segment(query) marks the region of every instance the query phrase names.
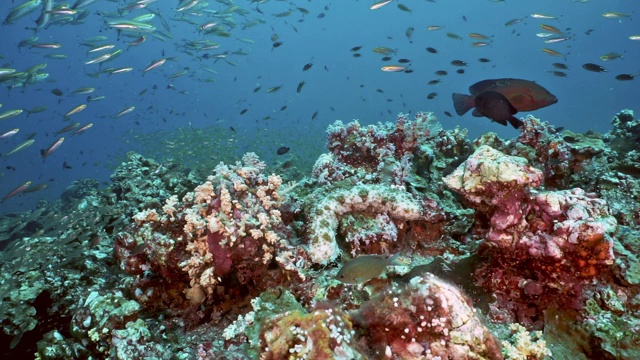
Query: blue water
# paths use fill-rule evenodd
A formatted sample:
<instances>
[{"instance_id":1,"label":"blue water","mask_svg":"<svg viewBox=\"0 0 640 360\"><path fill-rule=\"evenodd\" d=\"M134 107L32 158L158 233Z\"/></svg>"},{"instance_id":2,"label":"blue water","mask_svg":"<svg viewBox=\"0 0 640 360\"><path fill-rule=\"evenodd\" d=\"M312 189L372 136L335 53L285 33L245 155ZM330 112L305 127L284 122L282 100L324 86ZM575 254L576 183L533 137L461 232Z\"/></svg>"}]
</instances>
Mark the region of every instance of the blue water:
<instances>
[{"instance_id":1,"label":"blue water","mask_svg":"<svg viewBox=\"0 0 640 360\"><path fill-rule=\"evenodd\" d=\"M30 179L35 184L48 183L48 189L14 197L0 204L1 214L31 209L42 199L53 201L75 180L90 177L104 182L128 151L134 150L152 158L166 146L163 138L139 141L141 136L163 130L168 133L180 128L215 128L212 138L230 139L238 154L253 150L271 163L279 146L291 147L290 155L313 159L323 151L326 126L337 119L348 121L358 119L365 124L394 120L398 112L434 111L445 128L468 127L471 138L492 130L504 138L516 137L518 131L468 114L462 117L455 116L450 93L466 91L471 84L484 79L510 77L534 80L558 96L559 103L532 113L545 121L576 131L609 131L611 117L621 109L635 107L640 91L640 79L623 82L614 79L616 74L640 72L640 41L629 40L629 35L640 35L635 12L630 19L606 19L601 13L612 11L631 13L637 8L636 0L578 3L567 0L514 1L496 2L476 0L402 1L412 12L401 11L395 2L372 12L369 1L268 1L257 6L247 1L235 1L248 15L231 14L238 27L222 27L233 35L228 38L201 34L195 25L176 20L178 0L162 0L149 5L167 19L173 39L161 41L150 36L142 45L128 48L127 43L135 40L109 28L101 14L123 8L127 2L100 0L86 8L91 11L83 24L51 25L37 32L41 42L59 42L61 49L17 48L20 41L35 34L32 30L40 10L0 28L0 67L21 70L40 63L49 64L43 71L50 74L46 81L22 88L0 89L1 112L47 105L47 111L0 121L0 134L17 127L21 132L8 139L0 139L0 197ZM109 38L101 44L113 44L124 53L113 61L103 64L103 68L133 66L132 72L96 78L87 76L101 67L84 63L99 54L87 54L88 47L80 45L83 39L100 34ZM411 73L389 73L379 70L385 64L372 49L378 45L398 49L394 59L409 58ZM39 153L58 138L55 132L73 122L93 123L93 127L81 135L65 134L63 146L44 161ZM540 24L549 24L566 31L571 40L549 45L536 36ZM185 41L205 39L222 44L219 49L187 54L182 46ZM88 86L97 88L91 96L107 96L103 101L85 102L87 95L70 95L71 90ZM491 46L479 48L472 47L471 31L491 36ZM248 56L230 54L226 59L238 66L219 60L197 58L206 53L211 55L243 49ZM555 61L569 65L568 78L558 78L549 73ZM8 157L3 155L28 138L34 132L35 145ZM86 109L65 122L62 115L79 104L88 104ZM177 58L143 75L142 69L162 58ZM609 70L604 73L587 72L581 66L585 63L597 63ZM22 1L0 1L1 18ZM451 60L462 60L469 63L464 74L456 74ZM598 57L610 52L622 53L625 58L604 62ZM544 46L566 54L566 59L551 56L540 51ZM559 20L540 20L529 17L533 12L557 16ZM205 9L222 11L229 6L211 0ZM214 18L205 15L183 15L200 24ZM116 120L111 116L132 105L136 110ZM262 18L264 23L243 30L243 23ZM270 38L275 32L283 45L273 50ZM168 76L188 68L188 75L171 80ZM503 25L514 17L525 20L508 28ZM148 13L145 9L132 11L125 19ZM45 54L66 54L66 59L47 59ZM406 28L415 27L411 43L405 35ZM282 90L268 95L266 88L283 85ZM290 9L293 14L285 18L272 16ZM447 26L443 30L427 31L429 25ZM362 45L359 59L349 49ZM61 98L50 93L53 88L64 90ZM437 69L450 72L442 78L433 74ZM463 41L446 37L447 31L459 35ZM426 46L439 49L438 55L425 52ZM307 83L299 94L295 91L300 80ZM425 98L430 92L439 93L432 101ZM215 70L217 75L203 71L202 65ZM151 23L164 30L157 16ZM252 38L253 44L242 42L236 38ZM427 81L441 79L440 84L429 86ZM297 10L296 6L309 10L308 16ZM308 71L301 70L306 63L314 63ZM480 57L491 59L489 63L477 62ZM453 119L444 115L445 110L454 114ZM197 153L200 144L190 144ZM72 169L62 169L65 161ZM216 82L202 82L213 77Z\"/></svg>"}]
</instances>

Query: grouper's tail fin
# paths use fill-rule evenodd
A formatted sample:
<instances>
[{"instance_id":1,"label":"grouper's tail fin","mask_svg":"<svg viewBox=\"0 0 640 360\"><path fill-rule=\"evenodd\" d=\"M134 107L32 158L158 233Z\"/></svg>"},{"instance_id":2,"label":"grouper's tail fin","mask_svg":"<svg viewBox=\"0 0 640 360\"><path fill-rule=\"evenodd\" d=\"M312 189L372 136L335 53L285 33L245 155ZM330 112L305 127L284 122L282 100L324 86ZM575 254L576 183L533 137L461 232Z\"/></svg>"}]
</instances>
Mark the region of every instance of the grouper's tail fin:
<instances>
[{"instance_id":1,"label":"grouper's tail fin","mask_svg":"<svg viewBox=\"0 0 640 360\"><path fill-rule=\"evenodd\" d=\"M473 97L469 95L461 94L457 93L453 93L452 96L453 101L455 110L458 115L461 116L468 112L471 108L475 107L475 102Z\"/></svg>"}]
</instances>

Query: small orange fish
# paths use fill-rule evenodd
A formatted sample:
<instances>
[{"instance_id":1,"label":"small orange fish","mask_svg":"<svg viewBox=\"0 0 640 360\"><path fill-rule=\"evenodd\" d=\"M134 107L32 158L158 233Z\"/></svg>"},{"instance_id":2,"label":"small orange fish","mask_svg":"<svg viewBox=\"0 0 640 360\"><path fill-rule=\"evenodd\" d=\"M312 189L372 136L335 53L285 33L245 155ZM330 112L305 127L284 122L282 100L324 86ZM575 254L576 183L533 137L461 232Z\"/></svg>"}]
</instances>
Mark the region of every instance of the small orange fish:
<instances>
[{"instance_id":1,"label":"small orange fish","mask_svg":"<svg viewBox=\"0 0 640 360\"><path fill-rule=\"evenodd\" d=\"M131 46L134 46L142 44L146 39L147 38L144 34L143 36L140 36L140 37L127 45Z\"/></svg>"},{"instance_id":2,"label":"small orange fish","mask_svg":"<svg viewBox=\"0 0 640 360\"><path fill-rule=\"evenodd\" d=\"M57 131L55 134L58 135L62 133L68 132L74 129L79 126L80 126L80 123L78 122L76 122Z\"/></svg>"},{"instance_id":3,"label":"small orange fish","mask_svg":"<svg viewBox=\"0 0 640 360\"><path fill-rule=\"evenodd\" d=\"M127 108L122 110L112 117L117 118L118 118L132 112L134 109L135 111L135 106L131 106Z\"/></svg>"},{"instance_id":4,"label":"small orange fish","mask_svg":"<svg viewBox=\"0 0 640 360\"><path fill-rule=\"evenodd\" d=\"M371 11L372 10L375 10L380 8L390 3L392 1L390 0L385 0L377 2L370 6Z\"/></svg>"},{"instance_id":5,"label":"small orange fish","mask_svg":"<svg viewBox=\"0 0 640 360\"><path fill-rule=\"evenodd\" d=\"M559 52L552 49L546 48L542 48L542 51L547 54L558 57L565 57L565 55Z\"/></svg>"},{"instance_id":6,"label":"small orange fish","mask_svg":"<svg viewBox=\"0 0 640 360\"><path fill-rule=\"evenodd\" d=\"M542 29L549 32L557 34L561 34L563 33L562 30L559 29L553 26L544 24L541 24L540 27Z\"/></svg>"},{"instance_id":7,"label":"small orange fish","mask_svg":"<svg viewBox=\"0 0 640 360\"><path fill-rule=\"evenodd\" d=\"M482 34L476 33L469 33L467 36L471 38L483 40L487 40L491 38L490 37Z\"/></svg>"},{"instance_id":8,"label":"small orange fish","mask_svg":"<svg viewBox=\"0 0 640 360\"><path fill-rule=\"evenodd\" d=\"M93 123L89 123L79 128L75 131L74 130L73 135L79 134L87 130L93 126Z\"/></svg>"},{"instance_id":9,"label":"small orange fish","mask_svg":"<svg viewBox=\"0 0 640 360\"><path fill-rule=\"evenodd\" d=\"M48 184L46 183L42 183L42 184L35 185L33 186L29 186L26 190L25 188L24 193L30 193L42 190L48 188Z\"/></svg>"}]
</instances>

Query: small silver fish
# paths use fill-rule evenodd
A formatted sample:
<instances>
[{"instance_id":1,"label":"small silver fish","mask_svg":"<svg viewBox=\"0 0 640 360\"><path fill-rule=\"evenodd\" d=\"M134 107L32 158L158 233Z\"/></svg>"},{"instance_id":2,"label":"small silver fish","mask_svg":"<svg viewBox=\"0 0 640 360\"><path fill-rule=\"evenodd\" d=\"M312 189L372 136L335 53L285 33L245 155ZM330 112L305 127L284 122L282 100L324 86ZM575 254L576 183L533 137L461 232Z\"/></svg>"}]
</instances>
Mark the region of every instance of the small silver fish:
<instances>
[{"instance_id":1,"label":"small silver fish","mask_svg":"<svg viewBox=\"0 0 640 360\"><path fill-rule=\"evenodd\" d=\"M363 283L371 279L380 276L385 271L387 266L394 265L405 265L398 261L400 254L398 253L388 258L383 255L363 255L353 259L345 263L336 276L337 279L345 283L354 284L358 284Z\"/></svg>"}]
</instances>

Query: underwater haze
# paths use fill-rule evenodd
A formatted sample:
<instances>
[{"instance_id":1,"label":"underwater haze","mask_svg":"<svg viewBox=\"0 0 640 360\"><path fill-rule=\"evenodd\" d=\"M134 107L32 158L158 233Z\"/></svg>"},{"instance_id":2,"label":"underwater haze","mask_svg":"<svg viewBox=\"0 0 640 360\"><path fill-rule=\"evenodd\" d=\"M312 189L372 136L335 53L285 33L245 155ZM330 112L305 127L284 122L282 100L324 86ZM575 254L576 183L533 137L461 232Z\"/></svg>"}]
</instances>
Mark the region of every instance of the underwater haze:
<instances>
[{"instance_id":1,"label":"underwater haze","mask_svg":"<svg viewBox=\"0 0 640 360\"><path fill-rule=\"evenodd\" d=\"M63 359L270 360L288 359L483 360L640 359L640 120L634 113L640 91L640 36L638 0L335 0L0 0L0 358L51 360Z\"/></svg>"},{"instance_id":2,"label":"underwater haze","mask_svg":"<svg viewBox=\"0 0 640 360\"><path fill-rule=\"evenodd\" d=\"M168 158L186 157L234 160L251 150L270 163L277 161L277 148L290 147L290 156L313 159L324 150L326 126L336 120L358 119L364 124L395 120L396 114L433 111L445 128L468 127L471 138L491 130L509 138L518 131L472 115L456 116L451 98L452 92L466 93L469 86L484 79L517 78L535 81L557 96L558 103L532 113L555 126L582 132L588 131L607 132L615 112L637 105L640 81L632 77L640 71L640 41L629 38L639 34L635 1L435 1L393 1L373 11L369 1L201 1L180 12L178 8L190 2L155 1L139 8L126 1L78 1L66 13L62 2L55 1L47 23L41 24L47 1L28 1L40 4L18 17L9 17L11 10L25 3L17 0L0 2L3 19L0 40L1 67L20 73L35 65L43 65L19 81L3 75L0 115L12 110L24 110L21 114L0 122L0 134L18 128L19 133L0 140L0 194L5 195L30 180L32 190L45 183L49 187L13 196L2 202L2 214L31 209L41 200L55 201L74 180L91 177L105 183L112 171L132 149L161 163ZM172 149L167 142L170 135L199 128L218 146L193 143ZM151 14L158 14L143 21L154 29L118 29L113 24ZM59 148L44 158L40 153L61 137L65 138ZM85 64L100 56L118 51L117 56L101 63ZM582 66L588 63L604 66L604 72L587 71ZM31 138L33 144L8 156L8 152ZM384 72L381 66L402 65L406 71ZM65 113L84 103L87 107L65 119ZM163 65L144 73L146 66L165 58ZM603 62L600 56L616 52L621 57ZM392 49L388 55L373 52L377 46ZM92 87L92 93L73 94L74 89ZM130 106L136 109L116 119L115 115ZM89 123L94 126L76 135L72 132ZM80 125L62 134L57 132L76 122ZM548 24L562 32L557 34L541 28ZM462 60L468 65L459 67L451 65L452 60ZM565 63L568 69L556 69L551 63ZM619 74L631 74L630 80L616 80ZM609 18L602 15L608 12L627 14ZM103 45L114 45L106 50L88 52ZM213 22L219 23L202 31L199 26ZM560 55L545 54L543 47L557 51ZM485 35L486 39L471 38L470 33ZM142 36L147 39L139 45L131 45ZM550 37L566 39L545 44ZM548 15L553 18L535 18L532 14ZM96 101L88 101L88 97L105 97ZM435 75L438 70L445 70L447 75ZM428 26L442 26L437 30L428 30ZM49 74L42 80L35 74Z\"/></svg>"}]
</instances>

